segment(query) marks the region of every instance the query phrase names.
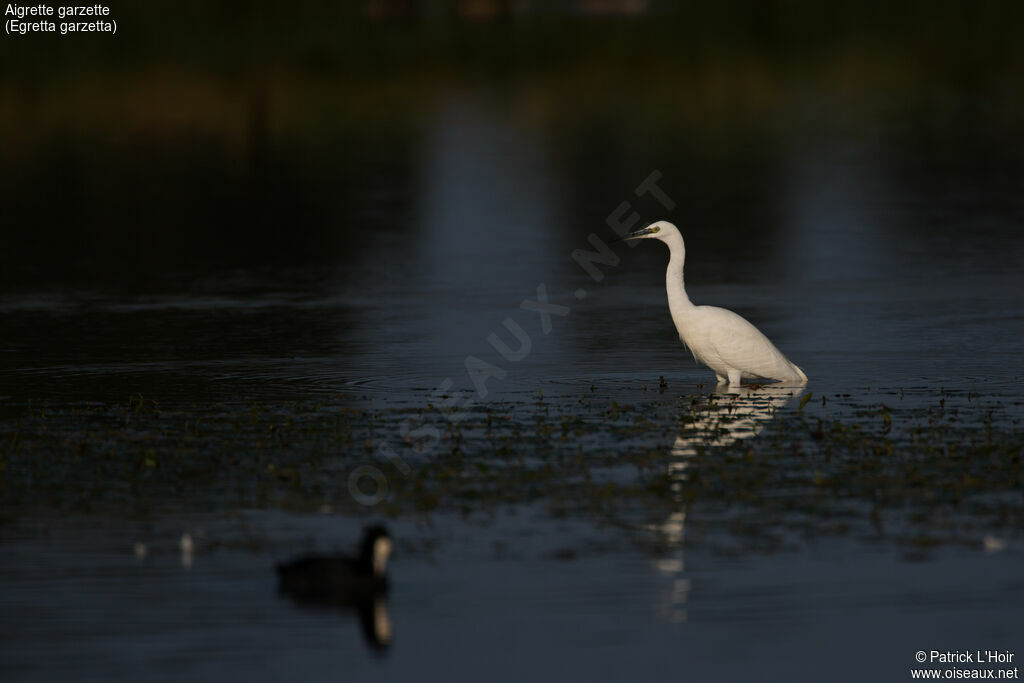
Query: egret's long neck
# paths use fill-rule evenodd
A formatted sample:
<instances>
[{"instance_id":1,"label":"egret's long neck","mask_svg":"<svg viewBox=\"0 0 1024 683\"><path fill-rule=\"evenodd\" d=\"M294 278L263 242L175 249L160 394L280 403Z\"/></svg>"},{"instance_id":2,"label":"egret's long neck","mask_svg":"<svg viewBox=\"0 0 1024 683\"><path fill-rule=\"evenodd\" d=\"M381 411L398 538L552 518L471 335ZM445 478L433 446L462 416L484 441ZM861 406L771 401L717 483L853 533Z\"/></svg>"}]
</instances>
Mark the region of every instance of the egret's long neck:
<instances>
[{"instance_id":1,"label":"egret's long neck","mask_svg":"<svg viewBox=\"0 0 1024 683\"><path fill-rule=\"evenodd\" d=\"M679 330L683 328L682 322L694 308L685 290L684 281L684 275L685 247L681 236L676 236L666 243L670 250L670 258L666 273L666 286L670 311L674 322Z\"/></svg>"}]
</instances>

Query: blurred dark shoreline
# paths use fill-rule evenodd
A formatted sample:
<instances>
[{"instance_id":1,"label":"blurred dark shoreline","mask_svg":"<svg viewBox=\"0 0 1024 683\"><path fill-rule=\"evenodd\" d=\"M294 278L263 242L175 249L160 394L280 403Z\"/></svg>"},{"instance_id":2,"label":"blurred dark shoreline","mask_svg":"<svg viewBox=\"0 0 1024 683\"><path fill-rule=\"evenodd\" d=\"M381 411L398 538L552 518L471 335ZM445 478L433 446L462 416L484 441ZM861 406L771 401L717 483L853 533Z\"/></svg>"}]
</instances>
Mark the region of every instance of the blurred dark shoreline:
<instances>
[{"instance_id":1,"label":"blurred dark shoreline","mask_svg":"<svg viewBox=\"0 0 1024 683\"><path fill-rule=\"evenodd\" d=\"M0 203L8 248L0 256L0 286L15 290L55 281L94 283L128 280L142 287L154 272L190 275L205 268L331 265L339 253L358 253L367 236L379 230L405 231L417 197L415 169L439 112L468 96L487 102L548 142L562 174L589 175L601 164L609 191L621 191L655 164L669 172L681 195L698 167L755 164L826 138L887 147L886 135L901 135L917 153L905 163L954 168L973 163L965 155L989 156L1013 178L1024 168L1018 144L1024 136L1024 92L1017 86L1024 69L1024 11L1017 3L918 3L895 9L884 3L486 3L156 3L115 8L123 28L119 36L21 37L0 41L0 130L9 131L0 150ZM575 236L601 226L607 206L574 206L563 229ZM695 164L672 169L669 147L687 149ZM280 239L283 225L298 239ZM346 224L335 218L344 203ZM890 176L911 175L897 166Z\"/></svg>"}]
</instances>

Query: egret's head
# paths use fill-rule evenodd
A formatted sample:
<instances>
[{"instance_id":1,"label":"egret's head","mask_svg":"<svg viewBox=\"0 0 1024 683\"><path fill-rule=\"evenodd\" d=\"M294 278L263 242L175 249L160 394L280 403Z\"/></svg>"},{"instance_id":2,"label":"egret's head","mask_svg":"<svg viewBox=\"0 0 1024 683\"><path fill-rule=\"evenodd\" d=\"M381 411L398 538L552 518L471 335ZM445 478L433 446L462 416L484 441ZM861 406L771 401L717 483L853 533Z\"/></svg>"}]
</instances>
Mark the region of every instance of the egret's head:
<instances>
[{"instance_id":1,"label":"egret's head","mask_svg":"<svg viewBox=\"0 0 1024 683\"><path fill-rule=\"evenodd\" d=\"M673 236L681 236L675 225L667 221L656 221L643 228L630 233L621 238L619 241L624 241L638 239L658 239L665 242Z\"/></svg>"}]
</instances>

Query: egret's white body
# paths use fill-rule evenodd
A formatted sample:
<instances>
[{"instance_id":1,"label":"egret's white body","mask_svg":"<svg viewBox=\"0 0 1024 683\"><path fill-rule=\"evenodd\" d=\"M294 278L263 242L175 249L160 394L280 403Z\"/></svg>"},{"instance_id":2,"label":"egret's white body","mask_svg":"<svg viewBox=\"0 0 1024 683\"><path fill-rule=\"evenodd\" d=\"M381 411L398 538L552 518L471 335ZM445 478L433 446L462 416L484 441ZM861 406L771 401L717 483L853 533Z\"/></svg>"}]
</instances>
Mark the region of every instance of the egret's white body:
<instances>
[{"instance_id":1,"label":"egret's white body","mask_svg":"<svg viewBox=\"0 0 1024 683\"><path fill-rule=\"evenodd\" d=\"M802 384L808 381L803 371L784 356L765 335L740 315L723 308L692 304L685 290L683 274L685 257L685 246L681 233L673 224L665 221L659 221L628 235L624 239L657 239L665 243L671 252L666 274L666 284L670 313L682 341L691 351L695 359L714 371L719 383L740 384L743 379L769 379Z\"/></svg>"}]
</instances>

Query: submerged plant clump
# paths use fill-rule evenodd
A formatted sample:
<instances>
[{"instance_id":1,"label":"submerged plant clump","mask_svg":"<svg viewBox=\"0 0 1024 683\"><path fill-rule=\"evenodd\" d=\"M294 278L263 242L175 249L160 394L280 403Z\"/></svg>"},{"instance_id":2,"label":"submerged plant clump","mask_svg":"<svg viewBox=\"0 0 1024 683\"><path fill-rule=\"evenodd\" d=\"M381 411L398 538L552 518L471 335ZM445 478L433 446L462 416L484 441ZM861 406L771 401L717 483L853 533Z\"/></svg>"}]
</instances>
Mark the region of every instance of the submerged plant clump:
<instances>
[{"instance_id":1,"label":"submerged plant clump","mask_svg":"<svg viewBox=\"0 0 1024 683\"><path fill-rule=\"evenodd\" d=\"M19 418L0 422L0 502L13 518L42 509L64 514L97 513L146 517L167 510L211 511L261 507L303 511L329 509L351 514L428 515L435 511L487 515L506 505L537 504L554 516L572 516L620 525L652 527L660 519L685 511L689 542L771 549L830 534L850 534L920 547L943 543L980 544L985 535L1018 533L1024 524L1020 421L1006 405L982 405L976 397L941 395L932 403L903 407L900 395L872 405L859 405L847 397L777 396L754 392L647 398L638 403L596 394L493 404L460 415L412 405L383 407L342 394L320 402L171 407L137 396L122 404L30 408ZM360 504L358 495L366 486L383 486L387 494L373 507ZM353 483L352 472L361 467L373 467L381 481Z\"/></svg>"}]
</instances>

